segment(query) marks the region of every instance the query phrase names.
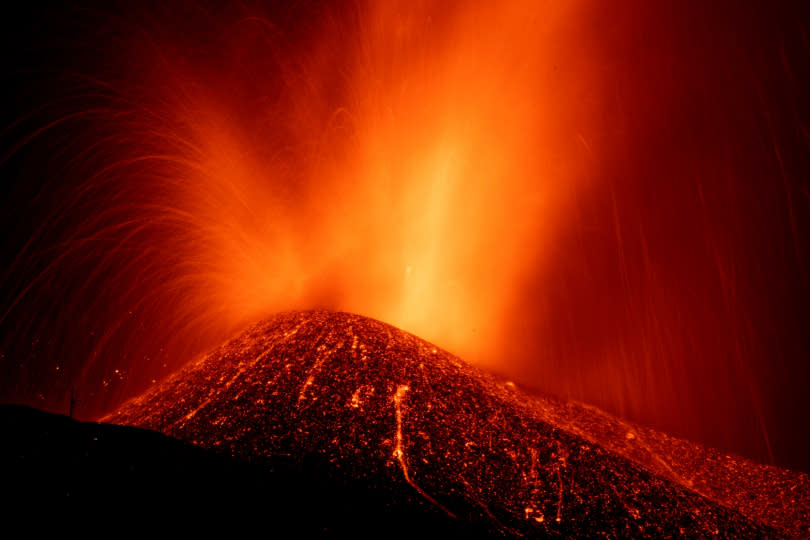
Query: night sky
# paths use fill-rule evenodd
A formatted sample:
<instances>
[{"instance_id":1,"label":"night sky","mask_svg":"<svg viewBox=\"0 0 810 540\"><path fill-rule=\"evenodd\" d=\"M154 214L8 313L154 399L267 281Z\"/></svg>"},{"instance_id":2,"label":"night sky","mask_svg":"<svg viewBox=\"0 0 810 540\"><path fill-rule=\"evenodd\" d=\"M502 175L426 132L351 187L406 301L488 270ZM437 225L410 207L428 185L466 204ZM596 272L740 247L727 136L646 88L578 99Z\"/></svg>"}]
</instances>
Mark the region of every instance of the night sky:
<instances>
[{"instance_id":1,"label":"night sky","mask_svg":"<svg viewBox=\"0 0 810 540\"><path fill-rule=\"evenodd\" d=\"M647 426L767 463L810 472L810 204L810 20L805 2L582 2L567 5L419 2L263 2L27 3L0 17L0 228L0 399L65 413L73 389L79 418L94 420L247 326L278 311L321 307L360 313L408 330L475 364L538 391L584 402Z\"/></svg>"}]
</instances>

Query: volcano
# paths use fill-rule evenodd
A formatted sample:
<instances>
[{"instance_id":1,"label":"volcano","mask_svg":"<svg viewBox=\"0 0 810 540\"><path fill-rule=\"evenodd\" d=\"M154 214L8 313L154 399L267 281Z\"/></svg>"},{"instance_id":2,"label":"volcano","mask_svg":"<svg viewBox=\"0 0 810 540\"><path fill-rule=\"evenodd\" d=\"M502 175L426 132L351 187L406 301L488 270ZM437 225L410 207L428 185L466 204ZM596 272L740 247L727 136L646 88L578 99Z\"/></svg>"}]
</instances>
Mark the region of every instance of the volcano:
<instances>
[{"instance_id":1,"label":"volcano","mask_svg":"<svg viewBox=\"0 0 810 540\"><path fill-rule=\"evenodd\" d=\"M473 368L451 354L415 336L384 323L358 315L320 311L281 313L246 330L243 334L189 365L105 418L106 422L150 429L212 451L272 469L280 458L300 465L316 459L336 474L372 488L392 506L421 508L484 533L529 536L804 536L810 533L810 480L806 475L754 463L627 423L592 407L525 392L513 384Z\"/></svg>"}]
</instances>

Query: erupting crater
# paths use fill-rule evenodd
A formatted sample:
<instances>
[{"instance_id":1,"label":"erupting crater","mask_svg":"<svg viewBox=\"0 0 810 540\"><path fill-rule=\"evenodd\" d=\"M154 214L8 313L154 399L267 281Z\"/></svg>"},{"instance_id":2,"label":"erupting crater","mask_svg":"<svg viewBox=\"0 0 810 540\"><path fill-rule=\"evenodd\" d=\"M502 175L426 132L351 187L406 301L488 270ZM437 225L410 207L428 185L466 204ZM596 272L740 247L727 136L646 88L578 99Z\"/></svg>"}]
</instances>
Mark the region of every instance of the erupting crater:
<instances>
[{"instance_id":1,"label":"erupting crater","mask_svg":"<svg viewBox=\"0 0 810 540\"><path fill-rule=\"evenodd\" d=\"M205 448L272 468L273 460L281 457L302 463L313 455L343 474L389 495L392 505L422 505L486 532L511 535L612 536L804 536L810 533L810 480L807 475L756 464L624 422L594 408L526 394L512 384L483 373L437 347L395 327L358 315L320 311L283 313L261 322L106 417L105 421L152 429Z\"/></svg>"}]
</instances>

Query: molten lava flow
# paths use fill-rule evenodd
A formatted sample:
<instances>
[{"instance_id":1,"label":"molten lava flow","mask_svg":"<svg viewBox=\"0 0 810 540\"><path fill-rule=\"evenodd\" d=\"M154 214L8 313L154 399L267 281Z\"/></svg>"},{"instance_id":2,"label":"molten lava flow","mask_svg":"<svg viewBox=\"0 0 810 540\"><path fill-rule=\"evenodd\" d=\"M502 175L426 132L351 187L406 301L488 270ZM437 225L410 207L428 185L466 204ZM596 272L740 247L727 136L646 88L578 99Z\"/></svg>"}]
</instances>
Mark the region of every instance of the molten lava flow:
<instances>
[{"instance_id":1,"label":"molten lava flow","mask_svg":"<svg viewBox=\"0 0 810 540\"><path fill-rule=\"evenodd\" d=\"M403 407L402 402L404 394L411 388L407 385L399 385L393 397L395 408L396 425L395 440L393 455L401 467L403 476L407 483L421 495L425 499L442 510L451 517L455 518L458 517L423 490L412 480L408 471L407 458L407 453L404 446L405 444L403 434Z\"/></svg>"}]
</instances>

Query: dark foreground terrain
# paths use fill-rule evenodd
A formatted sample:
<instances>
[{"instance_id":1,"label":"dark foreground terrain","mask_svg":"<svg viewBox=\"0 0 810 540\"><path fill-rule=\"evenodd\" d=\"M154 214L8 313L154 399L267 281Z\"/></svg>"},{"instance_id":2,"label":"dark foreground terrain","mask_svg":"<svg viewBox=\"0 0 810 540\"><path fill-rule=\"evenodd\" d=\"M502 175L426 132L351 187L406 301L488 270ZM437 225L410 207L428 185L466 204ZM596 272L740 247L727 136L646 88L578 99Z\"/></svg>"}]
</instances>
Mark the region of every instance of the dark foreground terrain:
<instances>
[{"instance_id":1,"label":"dark foreground terrain","mask_svg":"<svg viewBox=\"0 0 810 540\"><path fill-rule=\"evenodd\" d=\"M284 313L257 325L119 409L104 421L136 427L81 423L23 408L4 408L1 429L9 435L2 459L7 493L19 493L35 502L81 498L92 501L122 499L121 509L148 516L155 508L184 506L216 516L231 514L273 523L276 531L290 527L298 533L351 533L374 536L462 536L480 535L594 537L808 537L810 482L806 475L756 464L635 426L587 406L527 395L418 338L383 323L356 315L320 311Z\"/></svg>"},{"instance_id":2,"label":"dark foreground terrain","mask_svg":"<svg viewBox=\"0 0 810 540\"><path fill-rule=\"evenodd\" d=\"M0 405L0 430L4 438L0 450L0 516L5 525L24 525L29 532L61 525L56 519L66 519L73 531L122 533L129 529L162 531L167 526L187 532L205 530L208 526L234 533L260 526L267 536L280 538L351 534L374 537L397 523L397 535L413 535L428 530L450 537L476 535L475 528L420 505L390 505L387 495L345 476L315 455L302 459L270 458L260 467L148 430L102 423L84 422L22 406ZM97 527L117 522L116 530Z\"/></svg>"}]
</instances>

